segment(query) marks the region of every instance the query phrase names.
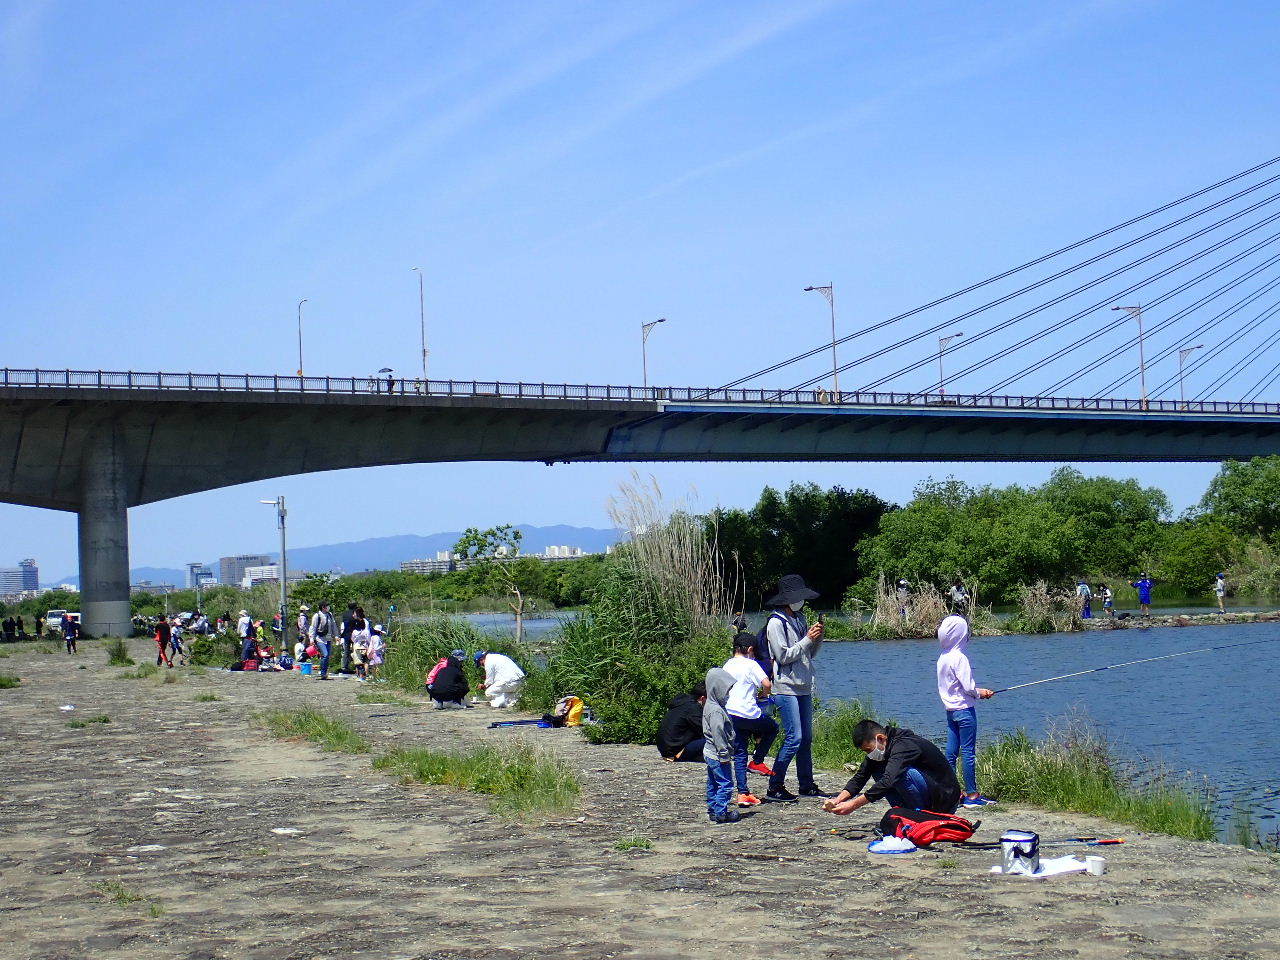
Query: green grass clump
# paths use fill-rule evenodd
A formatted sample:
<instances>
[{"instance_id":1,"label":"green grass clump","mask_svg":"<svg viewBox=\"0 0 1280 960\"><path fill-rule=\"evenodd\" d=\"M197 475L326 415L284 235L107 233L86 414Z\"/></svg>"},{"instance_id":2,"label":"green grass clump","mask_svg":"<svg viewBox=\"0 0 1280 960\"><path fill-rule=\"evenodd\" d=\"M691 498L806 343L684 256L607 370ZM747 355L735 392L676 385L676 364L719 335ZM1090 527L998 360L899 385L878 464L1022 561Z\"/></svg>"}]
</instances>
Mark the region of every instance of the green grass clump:
<instances>
[{"instance_id":1,"label":"green grass clump","mask_svg":"<svg viewBox=\"0 0 1280 960\"><path fill-rule=\"evenodd\" d=\"M369 743L347 722L311 709L279 710L269 711L259 715L259 720L273 735L287 739L299 738L308 740L329 751L355 754L368 753Z\"/></svg>"},{"instance_id":2,"label":"green grass clump","mask_svg":"<svg viewBox=\"0 0 1280 960\"><path fill-rule=\"evenodd\" d=\"M853 742L853 729L862 719L875 719L869 700L853 699L833 699L822 701L814 713L812 750L814 765L820 769L838 770L850 763L861 763L865 755ZM781 733L776 744L780 747ZM887 725L893 721L880 720Z\"/></svg>"},{"instance_id":3,"label":"green grass clump","mask_svg":"<svg viewBox=\"0 0 1280 960\"><path fill-rule=\"evenodd\" d=\"M126 640L121 637L115 637L108 640L105 647L108 659L108 666L131 666L135 664L134 660L130 657Z\"/></svg>"},{"instance_id":4,"label":"green grass clump","mask_svg":"<svg viewBox=\"0 0 1280 960\"><path fill-rule=\"evenodd\" d=\"M49 644L38 644L33 648L33 652L38 654L49 655L53 654L57 652L57 648Z\"/></svg>"},{"instance_id":5,"label":"green grass clump","mask_svg":"<svg viewBox=\"0 0 1280 960\"><path fill-rule=\"evenodd\" d=\"M1152 831L1198 840L1210 840L1216 837L1211 798L1207 792L1160 775L1140 783L1122 773L1104 738L1089 725L1075 719L1036 743L1022 730L1006 734L979 750L978 775L984 791L1009 802L1024 802L1048 809L1093 815Z\"/></svg>"},{"instance_id":6,"label":"green grass clump","mask_svg":"<svg viewBox=\"0 0 1280 960\"><path fill-rule=\"evenodd\" d=\"M407 781L450 786L490 796L494 813L515 818L568 811L576 805L581 789L577 773L567 761L547 751L519 739L500 746L481 745L457 754L421 748L393 750L374 760L374 768L399 774Z\"/></svg>"},{"instance_id":7,"label":"green grass clump","mask_svg":"<svg viewBox=\"0 0 1280 960\"><path fill-rule=\"evenodd\" d=\"M67 723L67 727L75 729L82 729L94 724L105 724L110 722L109 715L101 714L96 716L88 718L71 720Z\"/></svg>"},{"instance_id":8,"label":"green grass clump","mask_svg":"<svg viewBox=\"0 0 1280 960\"><path fill-rule=\"evenodd\" d=\"M627 851L635 849L649 850L652 849L652 843L650 839L640 836L635 837L621 838L614 844L614 849L618 851Z\"/></svg>"},{"instance_id":9,"label":"green grass clump","mask_svg":"<svg viewBox=\"0 0 1280 960\"><path fill-rule=\"evenodd\" d=\"M216 693L208 692L196 694L194 700L197 702L213 702L221 700L221 699Z\"/></svg>"},{"instance_id":10,"label":"green grass clump","mask_svg":"<svg viewBox=\"0 0 1280 960\"><path fill-rule=\"evenodd\" d=\"M239 640L231 632L222 634L197 634L184 636L184 644L188 651L188 662L195 666L226 666L238 660L240 651Z\"/></svg>"},{"instance_id":11,"label":"green grass clump","mask_svg":"<svg viewBox=\"0 0 1280 960\"><path fill-rule=\"evenodd\" d=\"M360 692L356 698L357 703L370 704L384 704L400 706L414 706L413 702L403 697L389 693L373 691Z\"/></svg>"},{"instance_id":12,"label":"green grass clump","mask_svg":"<svg viewBox=\"0 0 1280 960\"><path fill-rule=\"evenodd\" d=\"M159 667L152 663L143 663L134 670L117 674L115 679L145 679L159 673ZM131 659L129 662L134 663Z\"/></svg>"},{"instance_id":13,"label":"green grass clump","mask_svg":"<svg viewBox=\"0 0 1280 960\"><path fill-rule=\"evenodd\" d=\"M138 903L143 903L147 905L149 915L154 918L164 915L164 909L160 902L152 899L131 889L118 879L111 879L93 883L93 887L97 892L120 906L126 906Z\"/></svg>"},{"instance_id":14,"label":"green grass clump","mask_svg":"<svg viewBox=\"0 0 1280 960\"><path fill-rule=\"evenodd\" d=\"M0 674L0 689L9 689L18 687L22 684L19 677L12 675L4 674Z\"/></svg>"},{"instance_id":15,"label":"green grass clump","mask_svg":"<svg viewBox=\"0 0 1280 960\"><path fill-rule=\"evenodd\" d=\"M0 650L0 659L9 657L12 655L8 651Z\"/></svg>"}]
</instances>

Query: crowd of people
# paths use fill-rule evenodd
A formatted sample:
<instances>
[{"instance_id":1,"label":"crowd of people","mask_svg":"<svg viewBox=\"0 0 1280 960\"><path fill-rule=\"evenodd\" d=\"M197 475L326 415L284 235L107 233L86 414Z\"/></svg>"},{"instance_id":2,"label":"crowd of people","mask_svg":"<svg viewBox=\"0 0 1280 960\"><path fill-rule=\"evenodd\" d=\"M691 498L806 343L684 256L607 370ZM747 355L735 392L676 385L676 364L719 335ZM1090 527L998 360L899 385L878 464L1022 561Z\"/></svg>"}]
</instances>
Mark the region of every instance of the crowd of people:
<instances>
[{"instance_id":1,"label":"crowd of people","mask_svg":"<svg viewBox=\"0 0 1280 960\"><path fill-rule=\"evenodd\" d=\"M866 757L844 788L833 796L815 781L812 754L814 664L822 649L824 628L820 618L811 626L804 613L805 604L818 596L797 574L781 578L776 594L767 601L771 613L762 632L753 635L739 619L732 654L723 666L712 668L696 689L673 699L658 733L657 748L664 761L704 763L708 817L718 824L741 820L740 808L769 803L797 803L803 797L822 798L825 811L842 816L882 798L894 806L950 813L961 807L976 808L996 802L979 791L976 780L977 703L995 694L977 683L966 651L971 636L967 620L957 613L947 616L937 628L941 652L935 669L939 697L946 714L948 737L945 751L910 730L863 720L853 729L853 742ZM750 772L768 779L763 798L757 796L749 784ZM784 738L771 767L767 761L769 751L780 731ZM786 779L794 763L797 793L787 790ZM963 788L956 774L956 760L962 762Z\"/></svg>"}]
</instances>

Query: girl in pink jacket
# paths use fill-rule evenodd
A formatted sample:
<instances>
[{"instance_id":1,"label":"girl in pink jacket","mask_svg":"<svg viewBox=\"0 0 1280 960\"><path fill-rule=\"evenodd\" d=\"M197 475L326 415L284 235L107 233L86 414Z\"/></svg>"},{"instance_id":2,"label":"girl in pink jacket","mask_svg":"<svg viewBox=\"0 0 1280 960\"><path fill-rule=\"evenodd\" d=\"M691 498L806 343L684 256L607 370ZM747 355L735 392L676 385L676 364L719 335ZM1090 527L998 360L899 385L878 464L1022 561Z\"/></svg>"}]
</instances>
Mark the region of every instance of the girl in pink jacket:
<instances>
[{"instance_id":1,"label":"girl in pink jacket","mask_svg":"<svg viewBox=\"0 0 1280 960\"><path fill-rule=\"evenodd\" d=\"M949 764L954 767L957 757L962 758L964 794L961 800L962 806L972 808L997 802L979 793L976 782L976 753L977 723L975 705L978 700L993 697L994 691L977 686L966 651L970 637L968 622L958 614L944 618L938 629L938 638L942 652L937 661L937 678L939 695L947 714L948 737L945 755Z\"/></svg>"}]
</instances>

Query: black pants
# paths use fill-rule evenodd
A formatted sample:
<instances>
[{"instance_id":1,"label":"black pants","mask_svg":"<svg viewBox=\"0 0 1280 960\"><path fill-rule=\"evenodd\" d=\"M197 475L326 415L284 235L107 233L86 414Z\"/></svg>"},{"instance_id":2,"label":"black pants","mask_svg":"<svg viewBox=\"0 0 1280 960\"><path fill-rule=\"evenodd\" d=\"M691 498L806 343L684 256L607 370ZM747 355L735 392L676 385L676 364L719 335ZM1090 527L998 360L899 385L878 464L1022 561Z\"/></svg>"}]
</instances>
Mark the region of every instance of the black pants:
<instances>
[{"instance_id":1,"label":"black pants","mask_svg":"<svg viewBox=\"0 0 1280 960\"><path fill-rule=\"evenodd\" d=\"M68 654L77 652L76 636L70 635L65 637L65 643Z\"/></svg>"},{"instance_id":2,"label":"black pants","mask_svg":"<svg viewBox=\"0 0 1280 960\"><path fill-rule=\"evenodd\" d=\"M351 673L352 639L349 637L342 639L342 661L341 672L346 673Z\"/></svg>"}]
</instances>

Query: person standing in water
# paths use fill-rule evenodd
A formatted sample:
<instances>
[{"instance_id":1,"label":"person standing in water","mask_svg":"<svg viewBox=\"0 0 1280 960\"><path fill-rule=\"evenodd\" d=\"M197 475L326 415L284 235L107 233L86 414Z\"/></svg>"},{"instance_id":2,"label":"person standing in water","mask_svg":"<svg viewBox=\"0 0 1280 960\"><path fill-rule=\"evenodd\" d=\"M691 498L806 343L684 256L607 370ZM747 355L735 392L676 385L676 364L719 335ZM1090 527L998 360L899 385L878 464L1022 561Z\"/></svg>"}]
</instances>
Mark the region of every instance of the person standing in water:
<instances>
[{"instance_id":1,"label":"person standing in water","mask_svg":"<svg viewBox=\"0 0 1280 960\"><path fill-rule=\"evenodd\" d=\"M824 632L821 622L810 627L801 612L806 601L817 598L818 594L807 586L798 574L781 577L777 594L766 602L774 608L766 628L766 636L773 667L772 691L784 732L784 739L773 766L765 799L774 802L794 802L799 798L785 789L785 777L791 762L795 761L800 796L829 797L815 784L811 749L812 739L812 707L814 680L813 661L821 649Z\"/></svg>"}]
</instances>

